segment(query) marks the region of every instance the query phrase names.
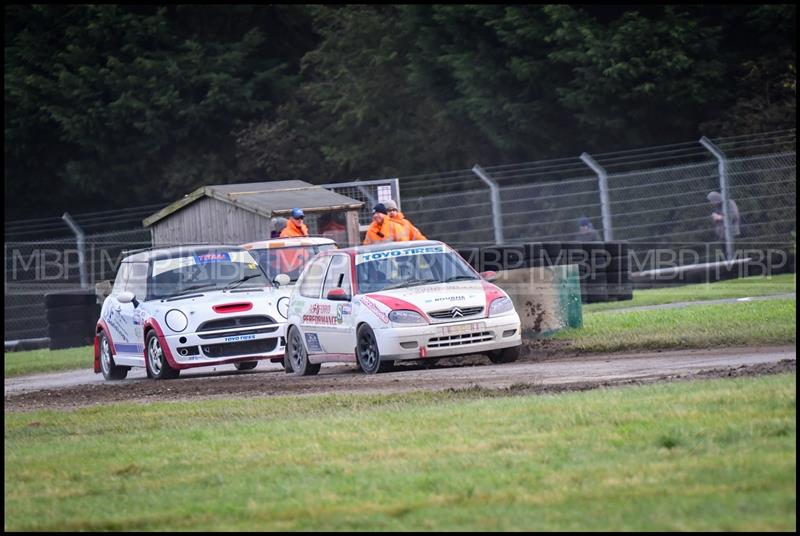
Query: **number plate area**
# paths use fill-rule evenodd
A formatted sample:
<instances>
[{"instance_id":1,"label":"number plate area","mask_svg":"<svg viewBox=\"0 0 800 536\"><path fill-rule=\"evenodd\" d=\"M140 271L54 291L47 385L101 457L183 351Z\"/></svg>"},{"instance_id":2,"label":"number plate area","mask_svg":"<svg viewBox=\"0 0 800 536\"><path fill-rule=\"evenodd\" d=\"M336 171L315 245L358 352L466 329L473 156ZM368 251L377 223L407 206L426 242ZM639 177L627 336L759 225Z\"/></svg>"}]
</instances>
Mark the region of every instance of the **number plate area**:
<instances>
[{"instance_id":1,"label":"number plate area","mask_svg":"<svg viewBox=\"0 0 800 536\"><path fill-rule=\"evenodd\" d=\"M440 333L443 335L452 335L470 333L483 331L487 328L484 322L471 322L473 323L460 324L448 326L444 326L440 328Z\"/></svg>"}]
</instances>

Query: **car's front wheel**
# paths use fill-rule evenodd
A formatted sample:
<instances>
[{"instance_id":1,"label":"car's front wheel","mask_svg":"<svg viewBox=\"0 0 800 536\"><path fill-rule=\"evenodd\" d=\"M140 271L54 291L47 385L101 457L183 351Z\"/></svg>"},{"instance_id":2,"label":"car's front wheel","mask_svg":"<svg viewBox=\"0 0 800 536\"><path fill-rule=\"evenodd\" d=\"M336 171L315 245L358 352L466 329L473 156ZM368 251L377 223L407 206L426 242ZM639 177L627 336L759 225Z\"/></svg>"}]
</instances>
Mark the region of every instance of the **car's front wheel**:
<instances>
[{"instance_id":1,"label":"car's front wheel","mask_svg":"<svg viewBox=\"0 0 800 536\"><path fill-rule=\"evenodd\" d=\"M299 376L314 375L319 372L321 365L310 363L307 352L303 343L299 330L291 326L287 339L286 353L288 362L287 371Z\"/></svg>"},{"instance_id":2,"label":"car's front wheel","mask_svg":"<svg viewBox=\"0 0 800 536\"><path fill-rule=\"evenodd\" d=\"M516 361L520 355L521 346L517 346L488 352L488 356L491 362L497 364L507 363Z\"/></svg>"},{"instance_id":3,"label":"car's front wheel","mask_svg":"<svg viewBox=\"0 0 800 536\"><path fill-rule=\"evenodd\" d=\"M247 362L240 362L234 363L235 368L240 371L249 370L255 369L258 363L257 361L249 361Z\"/></svg>"},{"instance_id":4,"label":"car's front wheel","mask_svg":"<svg viewBox=\"0 0 800 536\"><path fill-rule=\"evenodd\" d=\"M171 379L179 376L180 370L172 368L168 363L164 354L159 340L155 332L150 330L146 338L147 352L146 367L148 377L155 379Z\"/></svg>"},{"instance_id":5,"label":"car's front wheel","mask_svg":"<svg viewBox=\"0 0 800 536\"><path fill-rule=\"evenodd\" d=\"M357 331L356 359L359 367L365 374L372 374L389 371L393 368L394 361L381 361L377 342L373 331L370 326L366 324L362 324Z\"/></svg>"},{"instance_id":6,"label":"car's front wheel","mask_svg":"<svg viewBox=\"0 0 800 536\"><path fill-rule=\"evenodd\" d=\"M120 380L126 378L128 371L130 367L124 366L117 366L114 361L108 337L104 331L100 331L98 336L100 356L100 364L103 375L106 380Z\"/></svg>"}]
</instances>

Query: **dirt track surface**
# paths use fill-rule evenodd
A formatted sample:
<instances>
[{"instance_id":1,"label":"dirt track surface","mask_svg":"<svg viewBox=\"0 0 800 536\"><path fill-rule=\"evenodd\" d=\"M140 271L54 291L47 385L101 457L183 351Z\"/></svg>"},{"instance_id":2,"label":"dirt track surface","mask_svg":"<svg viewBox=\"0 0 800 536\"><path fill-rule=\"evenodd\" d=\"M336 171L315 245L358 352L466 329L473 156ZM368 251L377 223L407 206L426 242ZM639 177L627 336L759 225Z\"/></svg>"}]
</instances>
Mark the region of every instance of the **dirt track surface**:
<instances>
[{"instance_id":1,"label":"dirt track surface","mask_svg":"<svg viewBox=\"0 0 800 536\"><path fill-rule=\"evenodd\" d=\"M639 384L665 381L758 375L796 371L796 346L624 353L584 356L562 356L554 349L536 349L516 363L493 365L483 356L445 359L429 364L403 363L394 372L366 376L351 365L325 365L317 376L301 377L285 374L278 364L261 363L255 370L246 372L197 370L182 374L180 379L165 381L151 381L133 370L127 380L108 382L88 371L46 375L46 381L37 381L38 376L5 380L5 410L64 409L118 402L187 401L214 398L242 398L335 393L389 393L424 390L438 391L477 388L523 393L553 393L629 384Z\"/></svg>"}]
</instances>

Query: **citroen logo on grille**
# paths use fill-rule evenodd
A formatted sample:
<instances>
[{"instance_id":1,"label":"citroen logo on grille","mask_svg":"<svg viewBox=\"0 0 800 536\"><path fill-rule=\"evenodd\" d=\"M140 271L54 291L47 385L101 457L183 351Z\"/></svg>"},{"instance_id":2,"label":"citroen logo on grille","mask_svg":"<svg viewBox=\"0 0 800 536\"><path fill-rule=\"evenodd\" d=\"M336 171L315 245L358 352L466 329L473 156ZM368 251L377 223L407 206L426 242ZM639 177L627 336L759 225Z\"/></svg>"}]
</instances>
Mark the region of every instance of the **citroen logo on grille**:
<instances>
[{"instance_id":1,"label":"citroen logo on grille","mask_svg":"<svg viewBox=\"0 0 800 536\"><path fill-rule=\"evenodd\" d=\"M463 317L463 313L459 307L453 307L450 312L453 318L462 317Z\"/></svg>"}]
</instances>

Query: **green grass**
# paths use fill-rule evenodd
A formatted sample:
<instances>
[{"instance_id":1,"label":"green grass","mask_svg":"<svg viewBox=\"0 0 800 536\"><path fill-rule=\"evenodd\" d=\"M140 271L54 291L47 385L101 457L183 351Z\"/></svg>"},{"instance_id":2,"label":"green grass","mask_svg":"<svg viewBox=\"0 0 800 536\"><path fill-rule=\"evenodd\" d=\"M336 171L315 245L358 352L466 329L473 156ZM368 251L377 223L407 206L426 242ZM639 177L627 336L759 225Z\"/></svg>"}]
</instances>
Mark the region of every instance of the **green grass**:
<instances>
[{"instance_id":1,"label":"green grass","mask_svg":"<svg viewBox=\"0 0 800 536\"><path fill-rule=\"evenodd\" d=\"M634 290L633 295L633 300L588 304L583 306L583 312L594 312L640 306L692 301L712 300L730 298L752 297L796 292L796 274L781 274L776 276L764 277L750 277L704 284L696 284L665 288Z\"/></svg>"},{"instance_id":2,"label":"green grass","mask_svg":"<svg viewBox=\"0 0 800 536\"><path fill-rule=\"evenodd\" d=\"M108 405L76 410L5 414L5 531L200 530L204 531L299 530L357 531L366 530L693 531L794 531L796 526L796 375L786 375L664 384L548 396L498 396L479 390L389 395L337 395L220 401Z\"/></svg>"},{"instance_id":3,"label":"green grass","mask_svg":"<svg viewBox=\"0 0 800 536\"><path fill-rule=\"evenodd\" d=\"M632 312L599 312L586 314L583 318L583 327L563 330L554 335L554 339L569 340L571 349L583 352L600 352L639 349L699 348L715 346L730 346L796 343L796 301L786 299L756 302L742 302L730 304L700 305L682 308L651 310Z\"/></svg>"},{"instance_id":4,"label":"green grass","mask_svg":"<svg viewBox=\"0 0 800 536\"><path fill-rule=\"evenodd\" d=\"M4 374L5 378L29 374L56 372L77 369L93 369L94 348L90 346L82 347L57 350L44 349L4 353Z\"/></svg>"}]
</instances>

